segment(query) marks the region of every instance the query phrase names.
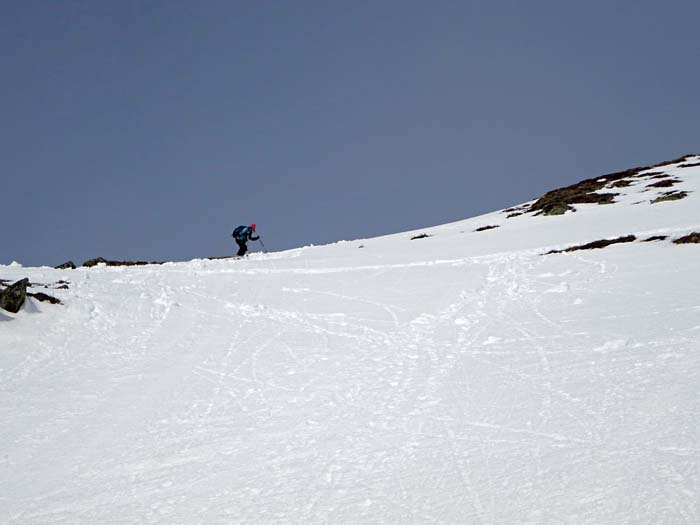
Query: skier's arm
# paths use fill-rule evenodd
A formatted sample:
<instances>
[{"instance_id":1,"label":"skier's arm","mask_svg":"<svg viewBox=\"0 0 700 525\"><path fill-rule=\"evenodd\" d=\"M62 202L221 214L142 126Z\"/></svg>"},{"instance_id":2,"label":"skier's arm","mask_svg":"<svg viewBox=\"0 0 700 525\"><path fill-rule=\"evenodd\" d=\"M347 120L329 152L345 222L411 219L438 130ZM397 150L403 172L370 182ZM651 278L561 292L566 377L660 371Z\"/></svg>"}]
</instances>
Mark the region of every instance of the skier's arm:
<instances>
[{"instance_id":1,"label":"skier's arm","mask_svg":"<svg viewBox=\"0 0 700 525\"><path fill-rule=\"evenodd\" d=\"M259 240L260 236L254 237L251 233L250 240L255 241Z\"/></svg>"}]
</instances>

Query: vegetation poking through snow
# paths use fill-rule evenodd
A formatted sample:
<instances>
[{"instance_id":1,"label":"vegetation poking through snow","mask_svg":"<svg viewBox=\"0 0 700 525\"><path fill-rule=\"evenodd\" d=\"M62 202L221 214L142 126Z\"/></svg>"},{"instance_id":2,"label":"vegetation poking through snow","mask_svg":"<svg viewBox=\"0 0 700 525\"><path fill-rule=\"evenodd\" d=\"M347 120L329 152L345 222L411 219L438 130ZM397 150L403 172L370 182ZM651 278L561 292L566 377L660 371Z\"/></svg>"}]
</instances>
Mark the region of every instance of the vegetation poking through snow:
<instances>
[{"instance_id":1,"label":"vegetation poking through snow","mask_svg":"<svg viewBox=\"0 0 700 525\"><path fill-rule=\"evenodd\" d=\"M624 187L630 185L629 179L640 176L642 172L655 168L680 163L693 155L686 155L680 158L650 166L633 168L619 172L612 173L595 178L587 179L575 184L548 192L531 205L527 211L542 215L560 215L570 211L576 211L572 204L583 204L587 203L610 204L618 194L614 193L597 193L605 187ZM643 173L643 176L660 175L667 176L659 172Z\"/></svg>"}]
</instances>

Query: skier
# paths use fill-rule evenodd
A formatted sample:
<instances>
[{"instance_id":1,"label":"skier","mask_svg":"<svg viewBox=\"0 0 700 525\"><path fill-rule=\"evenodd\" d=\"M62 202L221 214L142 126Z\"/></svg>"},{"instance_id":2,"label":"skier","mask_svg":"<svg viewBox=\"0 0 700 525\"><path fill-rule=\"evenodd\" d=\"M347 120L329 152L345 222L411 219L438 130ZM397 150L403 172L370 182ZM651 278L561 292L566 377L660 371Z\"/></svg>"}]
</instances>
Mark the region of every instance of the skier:
<instances>
[{"instance_id":1,"label":"skier","mask_svg":"<svg viewBox=\"0 0 700 525\"><path fill-rule=\"evenodd\" d=\"M248 240L257 241L261 237L253 237L256 229L256 224L252 224L246 227L242 225L235 228L232 235L239 247L239 250L237 254L238 257L241 257L245 255L248 249L246 244Z\"/></svg>"}]
</instances>

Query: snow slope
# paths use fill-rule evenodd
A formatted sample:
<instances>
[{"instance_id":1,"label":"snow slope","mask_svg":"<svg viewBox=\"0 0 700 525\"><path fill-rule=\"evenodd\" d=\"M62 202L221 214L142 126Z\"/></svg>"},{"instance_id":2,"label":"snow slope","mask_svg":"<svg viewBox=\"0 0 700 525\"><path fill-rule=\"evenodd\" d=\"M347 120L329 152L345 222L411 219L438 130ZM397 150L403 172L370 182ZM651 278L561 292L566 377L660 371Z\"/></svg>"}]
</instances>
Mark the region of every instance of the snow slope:
<instances>
[{"instance_id":1,"label":"snow slope","mask_svg":"<svg viewBox=\"0 0 700 525\"><path fill-rule=\"evenodd\" d=\"M0 265L0 279L28 278L35 283L71 282L68 290L50 290L64 305L30 302L18 314L0 313L0 523L699 523L700 513L700 245L673 245L670 240L700 229L700 167L679 168L680 162L660 169L682 180L675 189L690 192L684 200L649 204L663 190L648 189L649 178L639 177L610 205L576 205L577 213L548 217L527 214L509 219L501 212L415 232L249 257L244 260L198 260L154 266L60 270ZM541 255L550 250L632 233L640 241L597 250ZM669 241L640 242L651 235L669 235ZM500 228L474 232L487 224ZM431 237L411 241L420 232Z\"/></svg>"}]
</instances>

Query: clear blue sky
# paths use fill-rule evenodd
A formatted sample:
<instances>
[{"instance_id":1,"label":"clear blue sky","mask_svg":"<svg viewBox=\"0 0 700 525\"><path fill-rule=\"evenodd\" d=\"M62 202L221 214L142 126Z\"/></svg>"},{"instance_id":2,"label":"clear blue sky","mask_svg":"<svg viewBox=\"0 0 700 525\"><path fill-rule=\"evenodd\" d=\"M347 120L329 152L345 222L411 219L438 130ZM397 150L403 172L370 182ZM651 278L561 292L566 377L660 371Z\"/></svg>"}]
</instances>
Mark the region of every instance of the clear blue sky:
<instances>
[{"instance_id":1,"label":"clear blue sky","mask_svg":"<svg viewBox=\"0 0 700 525\"><path fill-rule=\"evenodd\" d=\"M16 260L26 265L51 265L101 256L114 259L179 260L235 253L229 234L235 225L256 222L269 251L378 235L458 220L528 200L550 189L607 172L700 151L700 2L648 1L320 1L21 1L4 1L0 21L0 185L2 204L0 264Z\"/></svg>"}]
</instances>

